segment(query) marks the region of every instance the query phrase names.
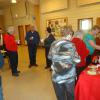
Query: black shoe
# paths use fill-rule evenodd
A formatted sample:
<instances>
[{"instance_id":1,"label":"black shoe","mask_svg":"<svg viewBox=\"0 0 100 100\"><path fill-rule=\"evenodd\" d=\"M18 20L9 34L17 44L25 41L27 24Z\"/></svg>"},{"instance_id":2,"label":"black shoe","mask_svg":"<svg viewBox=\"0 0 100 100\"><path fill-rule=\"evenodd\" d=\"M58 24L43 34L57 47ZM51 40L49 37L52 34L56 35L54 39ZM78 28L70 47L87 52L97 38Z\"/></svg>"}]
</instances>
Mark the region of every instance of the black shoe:
<instances>
[{"instance_id":1,"label":"black shoe","mask_svg":"<svg viewBox=\"0 0 100 100\"><path fill-rule=\"evenodd\" d=\"M51 67L49 71L52 71Z\"/></svg>"},{"instance_id":2,"label":"black shoe","mask_svg":"<svg viewBox=\"0 0 100 100\"><path fill-rule=\"evenodd\" d=\"M19 71L17 71L17 73L22 73Z\"/></svg>"},{"instance_id":3,"label":"black shoe","mask_svg":"<svg viewBox=\"0 0 100 100\"><path fill-rule=\"evenodd\" d=\"M17 73L12 73L12 76L18 77L20 75Z\"/></svg>"},{"instance_id":4,"label":"black shoe","mask_svg":"<svg viewBox=\"0 0 100 100\"><path fill-rule=\"evenodd\" d=\"M47 66L44 68L47 69L51 67Z\"/></svg>"},{"instance_id":5,"label":"black shoe","mask_svg":"<svg viewBox=\"0 0 100 100\"><path fill-rule=\"evenodd\" d=\"M37 67L38 65L37 64L33 64L33 66Z\"/></svg>"},{"instance_id":6,"label":"black shoe","mask_svg":"<svg viewBox=\"0 0 100 100\"><path fill-rule=\"evenodd\" d=\"M30 68L34 65L32 65L30 63L29 68Z\"/></svg>"}]
</instances>

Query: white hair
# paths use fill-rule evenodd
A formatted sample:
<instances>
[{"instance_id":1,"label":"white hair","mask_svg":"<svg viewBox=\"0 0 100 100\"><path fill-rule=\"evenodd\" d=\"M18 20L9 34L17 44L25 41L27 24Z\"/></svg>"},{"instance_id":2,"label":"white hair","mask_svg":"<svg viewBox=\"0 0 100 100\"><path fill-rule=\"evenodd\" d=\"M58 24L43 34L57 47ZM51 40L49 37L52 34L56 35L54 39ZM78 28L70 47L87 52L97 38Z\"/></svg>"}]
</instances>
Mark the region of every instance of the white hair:
<instances>
[{"instance_id":1,"label":"white hair","mask_svg":"<svg viewBox=\"0 0 100 100\"><path fill-rule=\"evenodd\" d=\"M81 30L79 30L75 32L74 37L82 38L82 37L84 34L85 33Z\"/></svg>"},{"instance_id":2,"label":"white hair","mask_svg":"<svg viewBox=\"0 0 100 100\"><path fill-rule=\"evenodd\" d=\"M13 34L15 29L14 30L14 26L11 26L7 28L7 32L10 34Z\"/></svg>"}]
</instances>

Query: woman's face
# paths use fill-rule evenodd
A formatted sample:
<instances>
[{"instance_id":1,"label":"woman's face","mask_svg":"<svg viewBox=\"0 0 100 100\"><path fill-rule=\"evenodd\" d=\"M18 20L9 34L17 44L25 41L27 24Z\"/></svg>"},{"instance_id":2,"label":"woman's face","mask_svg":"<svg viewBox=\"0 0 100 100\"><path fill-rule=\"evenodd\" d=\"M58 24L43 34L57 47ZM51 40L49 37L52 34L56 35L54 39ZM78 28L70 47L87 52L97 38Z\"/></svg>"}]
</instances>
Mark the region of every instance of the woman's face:
<instances>
[{"instance_id":1,"label":"woman's face","mask_svg":"<svg viewBox=\"0 0 100 100\"><path fill-rule=\"evenodd\" d=\"M95 34L93 35L97 35L100 31L99 29L95 29L93 33Z\"/></svg>"},{"instance_id":2,"label":"woman's face","mask_svg":"<svg viewBox=\"0 0 100 100\"><path fill-rule=\"evenodd\" d=\"M0 28L0 34L2 34L2 30Z\"/></svg>"}]
</instances>

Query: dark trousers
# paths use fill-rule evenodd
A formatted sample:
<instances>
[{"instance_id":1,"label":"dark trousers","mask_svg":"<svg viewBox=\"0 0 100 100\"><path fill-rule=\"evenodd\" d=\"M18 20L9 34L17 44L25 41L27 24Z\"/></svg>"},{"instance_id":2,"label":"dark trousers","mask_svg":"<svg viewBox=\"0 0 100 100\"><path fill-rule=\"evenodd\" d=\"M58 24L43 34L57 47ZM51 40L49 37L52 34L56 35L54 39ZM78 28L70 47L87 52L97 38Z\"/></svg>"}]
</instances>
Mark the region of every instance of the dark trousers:
<instances>
[{"instance_id":1,"label":"dark trousers","mask_svg":"<svg viewBox=\"0 0 100 100\"><path fill-rule=\"evenodd\" d=\"M1 83L2 79L1 81L1 75L0 77L0 100L4 100L3 97L2 85L2 81Z\"/></svg>"},{"instance_id":2,"label":"dark trousers","mask_svg":"<svg viewBox=\"0 0 100 100\"><path fill-rule=\"evenodd\" d=\"M79 76L81 73L86 67L87 66L84 66L80 67L76 67L77 79L78 81Z\"/></svg>"},{"instance_id":3,"label":"dark trousers","mask_svg":"<svg viewBox=\"0 0 100 100\"><path fill-rule=\"evenodd\" d=\"M49 53L50 47L45 47L45 53L46 61L46 65L47 67L51 67L52 61L48 59L48 55Z\"/></svg>"},{"instance_id":4,"label":"dark trousers","mask_svg":"<svg viewBox=\"0 0 100 100\"><path fill-rule=\"evenodd\" d=\"M36 45L28 45L29 57L30 61L30 65L36 64L36 59L37 47Z\"/></svg>"},{"instance_id":5,"label":"dark trousers","mask_svg":"<svg viewBox=\"0 0 100 100\"><path fill-rule=\"evenodd\" d=\"M8 51L7 54L8 52L9 62L10 60L10 65L12 73L17 73L18 61L18 53L16 52Z\"/></svg>"},{"instance_id":6,"label":"dark trousers","mask_svg":"<svg viewBox=\"0 0 100 100\"><path fill-rule=\"evenodd\" d=\"M74 100L74 91L75 81L74 81L70 83L65 82L67 83L60 84L53 82L54 89L56 94L57 100Z\"/></svg>"},{"instance_id":7,"label":"dark trousers","mask_svg":"<svg viewBox=\"0 0 100 100\"><path fill-rule=\"evenodd\" d=\"M86 58L86 66L87 66L92 63L92 56L90 55L89 54Z\"/></svg>"}]
</instances>

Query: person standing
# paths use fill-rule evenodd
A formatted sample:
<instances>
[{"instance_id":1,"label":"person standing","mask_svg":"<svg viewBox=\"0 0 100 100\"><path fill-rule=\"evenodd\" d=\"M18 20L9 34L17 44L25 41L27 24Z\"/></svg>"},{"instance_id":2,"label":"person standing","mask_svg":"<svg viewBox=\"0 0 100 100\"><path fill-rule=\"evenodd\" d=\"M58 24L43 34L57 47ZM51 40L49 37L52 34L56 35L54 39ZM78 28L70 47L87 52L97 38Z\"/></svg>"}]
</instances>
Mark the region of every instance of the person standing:
<instances>
[{"instance_id":1,"label":"person standing","mask_svg":"<svg viewBox=\"0 0 100 100\"><path fill-rule=\"evenodd\" d=\"M80 57L81 61L80 63L76 65L77 79L78 80L80 74L86 67L86 57L88 56L89 52L89 51L86 46L83 40L84 32L79 30L80 31L76 31L71 41L73 42Z\"/></svg>"},{"instance_id":2,"label":"person standing","mask_svg":"<svg viewBox=\"0 0 100 100\"><path fill-rule=\"evenodd\" d=\"M18 66L18 53L17 48L18 50L17 44L15 40L14 34L15 30L13 26L11 26L7 28L7 33L6 33L3 35L5 48L6 48L8 56L10 61L10 65L13 77L14 76L19 76L20 71L17 70Z\"/></svg>"},{"instance_id":3,"label":"person standing","mask_svg":"<svg viewBox=\"0 0 100 100\"><path fill-rule=\"evenodd\" d=\"M1 55L1 50L0 52L0 100L4 100L3 97L2 85L2 81L1 72L1 68L3 67L4 63L4 59L2 53Z\"/></svg>"},{"instance_id":4,"label":"person standing","mask_svg":"<svg viewBox=\"0 0 100 100\"><path fill-rule=\"evenodd\" d=\"M92 58L91 58L93 54L95 49L100 50L100 45L97 45L96 42L95 37L100 31L100 27L96 25L94 26L93 27L90 32L85 35L83 39L89 51L89 54L86 59L86 63L87 67L92 61Z\"/></svg>"},{"instance_id":5,"label":"person standing","mask_svg":"<svg viewBox=\"0 0 100 100\"><path fill-rule=\"evenodd\" d=\"M49 59L48 58L49 51L52 43L53 43L54 40L55 42L55 37L53 36L51 32L51 28L49 27L47 27L46 30L46 36L47 36L44 41L45 53L46 61L46 65L45 69L50 68L52 63L53 62Z\"/></svg>"},{"instance_id":6,"label":"person standing","mask_svg":"<svg viewBox=\"0 0 100 100\"><path fill-rule=\"evenodd\" d=\"M0 28L0 50L4 49L3 48L3 38L2 34L3 32L2 28Z\"/></svg>"},{"instance_id":7,"label":"person standing","mask_svg":"<svg viewBox=\"0 0 100 100\"><path fill-rule=\"evenodd\" d=\"M74 100L74 90L76 75L76 64L80 62L80 57L79 57L75 47L73 43L69 40L69 35L73 32L71 28L69 27L65 27L63 30L62 34L63 36L61 40L54 41L51 46L50 51L48 56L52 61L52 66L51 64L52 72L52 80L54 88L56 94L57 100Z\"/></svg>"},{"instance_id":8,"label":"person standing","mask_svg":"<svg viewBox=\"0 0 100 100\"><path fill-rule=\"evenodd\" d=\"M29 54L30 64L29 63L29 68L33 66L38 66L36 62L36 59L37 47L40 41L40 37L38 32L36 31L34 26L30 26L30 31L26 33L26 35L25 39L27 42Z\"/></svg>"}]
</instances>

